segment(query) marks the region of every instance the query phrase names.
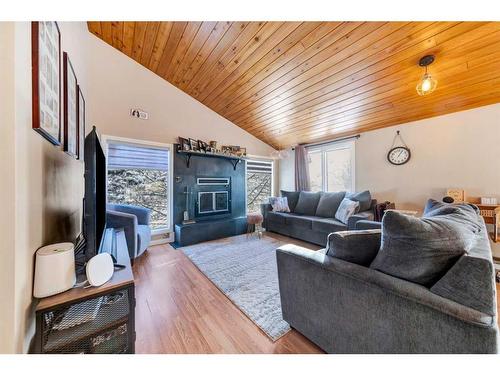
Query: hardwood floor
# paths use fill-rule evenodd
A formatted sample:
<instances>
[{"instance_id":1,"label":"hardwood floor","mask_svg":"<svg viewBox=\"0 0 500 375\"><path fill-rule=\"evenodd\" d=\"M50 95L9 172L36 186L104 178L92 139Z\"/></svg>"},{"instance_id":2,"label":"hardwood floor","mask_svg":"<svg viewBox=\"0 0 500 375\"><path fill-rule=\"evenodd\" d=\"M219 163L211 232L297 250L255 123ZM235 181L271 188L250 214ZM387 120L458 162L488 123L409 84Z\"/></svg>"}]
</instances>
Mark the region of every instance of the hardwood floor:
<instances>
[{"instance_id":1,"label":"hardwood floor","mask_svg":"<svg viewBox=\"0 0 500 375\"><path fill-rule=\"evenodd\" d=\"M143 256L136 260L133 268L136 282L136 330L137 334L136 345L136 353L303 353L321 353L324 352L294 329L274 343L197 269L194 265L181 251L173 249L169 244L150 247ZM318 249L312 245L308 247Z\"/></svg>"},{"instance_id":2,"label":"hardwood floor","mask_svg":"<svg viewBox=\"0 0 500 375\"><path fill-rule=\"evenodd\" d=\"M323 351L294 329L274 343L221 292L196 267L181 251L173 249L169 244L150 247L143 256L136 260L133 268L136 284L136 330L137 334L136 345L136 353L148 354L159 353L179 354L185 353L323 353ZM315 250L319 247L299 241L292 241ZM497 283L497 307L500 311L500 289ZM275 234L265 234L280 237Z\"/></svg>"}]
</instances>

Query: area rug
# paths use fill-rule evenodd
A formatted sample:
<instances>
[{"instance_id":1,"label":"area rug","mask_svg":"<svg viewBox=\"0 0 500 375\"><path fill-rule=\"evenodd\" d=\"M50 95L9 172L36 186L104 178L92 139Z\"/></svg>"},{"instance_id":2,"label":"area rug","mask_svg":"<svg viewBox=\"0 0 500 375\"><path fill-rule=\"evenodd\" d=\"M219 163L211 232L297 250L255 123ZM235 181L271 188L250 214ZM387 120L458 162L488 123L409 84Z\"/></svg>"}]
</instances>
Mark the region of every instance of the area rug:
<instances>
[{"instance_id":1,"label":"area rug","mask_svg":"<svg viewBox=\"0 0 500 375\"><path fill-rule=\"evenodd\" d=\"M281 304L279 292L276 257L276 249L286 243L268 236L259 239L255 236L241 235L224 239L206 242L182 248L181 249L190 259L233 303L274 341L287 333L290 329L289 324L282 319Z\"/></svg>"}]
</instances>

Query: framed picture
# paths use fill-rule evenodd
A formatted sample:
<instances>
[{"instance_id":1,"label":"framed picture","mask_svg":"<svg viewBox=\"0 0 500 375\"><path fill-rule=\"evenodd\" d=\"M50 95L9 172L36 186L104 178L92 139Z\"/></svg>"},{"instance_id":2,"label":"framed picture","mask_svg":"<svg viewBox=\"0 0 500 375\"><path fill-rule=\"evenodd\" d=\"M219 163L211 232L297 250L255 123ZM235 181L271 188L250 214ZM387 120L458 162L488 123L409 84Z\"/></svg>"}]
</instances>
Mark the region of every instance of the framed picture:
<instances>
[{"instance_id":1,"label":"framed picture","mask_svg":"<svg viewBox=\"0 0 500 375\"><path fill-rule=\"evenodd\" d=\"M208 144L205 142L200 140L196 141L198 142L198 147L199 151L201 151L206 152L208 147Z\"/></svg>"},{"instance_id":2,"label":"framed picture","mask_svg":"<svg viewBox=\"0 0 500 375\"><path fill-rule=\"evenodd\" d=\"M64 106L64 151L70 155L76 158L78 150L78 115L77 111L78 95L77 81L75 73L68 55L65 51L63 54L63 69L64 67L63 80Z\"/></svg>"},{"instance_id":3,"label":"framed picture","mask_svg":"<svg viewBox=\"0 0 500 375\"><path fill-rule=\"evenodd\" d=\"M180 150L183 151L190 151L191 149L191 147L189 141L187 139L180 137L178 137L179 141Z\"/></svg>"},{"instance_id":4,"label":"framed picture","mask_svg":"<svg viewBox=\"0 0 500 375\"><path fill-rule=\"evenodd\" d=\"M198 142L196 140L189 138L189 142L191 151L199 151L198 146Z\"/></svg>"},{"instance_id":5,"label":"framed picture","mask_svg":"<svg viewBox=\"0 0 500 375\"><path fill-rule=\"evenodd\" d=\"M247 151L246 152L246 148L242 147L239 147L241 148L236 152L237 156L242 157L246 157Z\"/></svg>"},{"instance_id":6,"label":"framed picture","mask_svg":"<svg viewBox=\"0 0 500 375\"><path fill-rule=\"evenodd\" d=\"M32 44L32 128L39 133L54 145L61 145L61 89L60 85L61 81L60 40L60 32L57 23L53 21L46 22L32 22L31 26Z\"/></svg>"},{"instance_id":7,"label":"framed picture","mask_svg":"<svg viewBox=\"0 0 500 375\"><path fill-rule=\"evenodd\" d=\"M228 155L232 154L232 146L221 146L221 153Z\"/></svg>"},{"instance_id":8,"label":"framed picture","mask_svg":"<svg viewBox=\"0 0 500 375\"><path fill-rule=\"evenodd\" d=\"M78 118L78 122L77 126L78 130L77 155L79 160L83 160L84 156L85 127L86 116L85 107L85 100L82 93L81 88L78 84L77 86L78 96L77 108Z\"/></svg>"}]
</instances>

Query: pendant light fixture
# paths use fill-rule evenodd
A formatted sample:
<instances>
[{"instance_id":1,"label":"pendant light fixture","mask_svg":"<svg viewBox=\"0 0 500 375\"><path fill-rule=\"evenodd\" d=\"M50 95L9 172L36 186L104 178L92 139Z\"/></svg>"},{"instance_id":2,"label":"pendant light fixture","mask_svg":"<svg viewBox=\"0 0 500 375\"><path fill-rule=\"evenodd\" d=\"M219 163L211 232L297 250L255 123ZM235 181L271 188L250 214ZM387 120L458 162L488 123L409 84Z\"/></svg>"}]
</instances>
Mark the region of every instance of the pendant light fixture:
<instances>
[{"instance_id":1,"label":"pendant light fixture","mask_svg":"<svg viewBox=\"0 0 500 375\"><path fill-rule=\"evenodd\" d=\"M425 67L425 73L419 82L416 87L417 93L421 96L427 95L431 93L435 90L437 86L437 82L431 75L428 71L428 66L433 63L435 59L435 55L426 55L419 60L419 66Z\"/></svg>"}]
</instances>

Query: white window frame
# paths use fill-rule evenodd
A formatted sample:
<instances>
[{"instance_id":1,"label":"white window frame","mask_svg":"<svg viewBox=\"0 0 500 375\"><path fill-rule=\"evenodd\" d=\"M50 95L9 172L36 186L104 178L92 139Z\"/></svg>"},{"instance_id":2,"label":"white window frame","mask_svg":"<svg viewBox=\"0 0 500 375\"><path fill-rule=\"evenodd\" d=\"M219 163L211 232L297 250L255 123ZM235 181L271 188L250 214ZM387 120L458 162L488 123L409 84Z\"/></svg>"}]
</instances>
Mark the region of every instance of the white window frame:
<instances>
[{"instance_id":1,"label":"white window frame","mask_svg":"<svg viewBox=\"0 0 500 375\"><path fill-rule=\"evenodd\" d=\"M271 195L275 195L275 180L274 182L275 176L275 160L272 158L254 155L247 155L245 158L246 161L256 161L267 162L271 164ZM245 212L247 215L247 202L248 204L247 195L248 191L247 190L247 163L245 163Z\"/></svg>"},{"instance_id":2,"label":"white window frame","mask_svg":"<svg viewBox=\"0 0 500 375\"><path fill-rule=\"evenodd\" d=\"M108 175L108 167L107 163L108 157L108 143L111 141L134 145L150 146L168 149L169 150L168 171L168 195L167 199L168 209L169 225L160 229L154 229L151 231L152 235L159 235L173 232L173 206L172 208L173 200L173 168L174 148L173 144L167 143L163 143L134 139L120 137L109 135L102 135L102 144L106 158L106 196L108 191L107 187Z\"/></svg>"},{"instance_id":3,"label":"white window frame","mask_svg":"<svg viewBox=\"0 0 500 375\"><path fill-rule=\"evenodd\" d=\"M355 140L347 140L343 141L335 142L319 146L312 146L308 148L308 153L321 153L321 168L322 184L321 189L326 192L328 187L327 159L327 152L332 151L349 148L351 151L351 184L350 191L353 192L355 191L356 182L355 169L355 144L356 146Z\"/></svg>"}]
</instances>

